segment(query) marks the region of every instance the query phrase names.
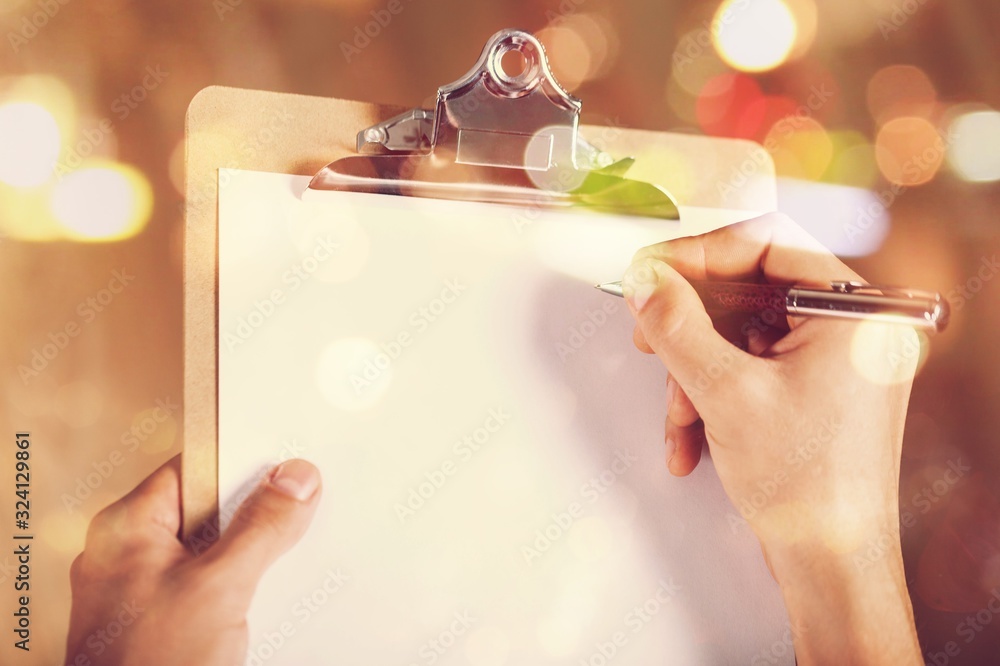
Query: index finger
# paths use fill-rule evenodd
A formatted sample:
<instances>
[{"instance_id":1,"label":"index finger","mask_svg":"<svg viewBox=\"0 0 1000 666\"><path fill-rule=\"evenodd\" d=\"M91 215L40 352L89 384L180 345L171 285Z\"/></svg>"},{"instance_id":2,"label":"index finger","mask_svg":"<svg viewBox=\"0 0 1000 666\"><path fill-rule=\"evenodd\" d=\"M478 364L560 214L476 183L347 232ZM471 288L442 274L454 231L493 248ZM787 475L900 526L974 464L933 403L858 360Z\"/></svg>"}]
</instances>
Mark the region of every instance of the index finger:
<instances>
[{"instance_id":1,"label":"index finger","mask_svg":"<svg viewBox=\"0 0 1000 666\"><path fill-rule=\"evenodd\" d=\"M710 280L764 282L789 285L794 284L829 287L831 281L848 280L862 280L859 276L788 217L779 213L771 213L729 226L701 235L676 239L642 248L633 261L651 257L667 263L689 280Z\"/></svg>"},{"instance_id":2,"label":"index finger","mask_svg":"<svg viewBox=\"0 0 1000 666\"><path fill-rule=\"evenodd\" d=\"M176 540L180 526L180 454L165 463L145 479L128 494L100 511L92 520L87 538L87 549L102 543L110 544L133 540L151 539L169 542Z\"/></svg>"}]
</instances>

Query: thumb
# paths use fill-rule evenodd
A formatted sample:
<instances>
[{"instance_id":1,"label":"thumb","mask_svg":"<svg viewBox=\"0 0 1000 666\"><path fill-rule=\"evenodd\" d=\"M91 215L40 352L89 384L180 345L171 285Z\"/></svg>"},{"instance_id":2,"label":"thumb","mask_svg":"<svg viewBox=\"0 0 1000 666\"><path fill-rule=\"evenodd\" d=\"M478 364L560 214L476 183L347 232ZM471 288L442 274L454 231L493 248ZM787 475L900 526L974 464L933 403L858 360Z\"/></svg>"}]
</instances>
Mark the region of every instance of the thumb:
<instances>
[{"instance_id":1,"label":"thumb","mask_svg":"<svg viewBox=\"0 0 1000 666\"><path fill-rule=\"evenodd\" d=\"M319 502L321 484L319 470L309 462L299 459L294 459L282 463L276 467L262 480L258 489L241 505L224 534L204 557L206 566L222 568L225 579L236 581L236 585L245 588L248 603L259 579L274 561L299 541L310 524Z\"/></svg>"},{"instance_id":2,"label":"thumb","mask_svg":"<svg viewBox=\"0 0 1000 666\"><path fill-rule=\"evenodd\" d=\"M742 395L739 383L749 365L759 360L731 344L716 331L697 293L684 277L666 263L653 258L645 258L632 263L623 278L623 293L646 340L703 417L718 399L726 400L731 394Z\"/></svg>"}]
</instances>

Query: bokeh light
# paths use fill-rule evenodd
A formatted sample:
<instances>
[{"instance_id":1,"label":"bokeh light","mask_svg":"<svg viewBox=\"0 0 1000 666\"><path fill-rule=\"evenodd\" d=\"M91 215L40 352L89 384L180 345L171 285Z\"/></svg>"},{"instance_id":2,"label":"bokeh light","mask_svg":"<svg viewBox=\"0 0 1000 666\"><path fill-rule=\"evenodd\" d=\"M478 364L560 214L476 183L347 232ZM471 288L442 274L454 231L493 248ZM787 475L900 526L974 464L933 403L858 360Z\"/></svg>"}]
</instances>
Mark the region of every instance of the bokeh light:
<instances>
[{"instance_id":1,"label":"bokeh light","mask_svg":"<svg viewBox=\"0 0 1000 666\"><path fill-rule=\"evenodd\" d=\"M592 55L584 38L576 31L564 25L544 28L537 35L538 39L545 45L546 50L554 76L565 89L572 91L579 87L586 79L592 67Z\"/></svg>"},{"instance_id":2,"label":"bokeh light","mask_svg":"<svg viewBox=\"0 0 1000 666\"><path fill-rule=\"evenodd\" d=\"M543 43L554 76L566 90L574 90L587 81L603 75L609 70L617 54L617 36L609 23L601 18L581 13L567 15L538 31L535 36Z\"/></svg>"},{"instance_id":3,"label":"bokeh light","mask_svg":"<svg viewBox=\"0 0 1000 666\"><path fill-rule=\"evenodd\" d=\"M762 143L773 126L780 122L784 125L794 121L800 106L793 98L787 96L773 95L763 95L748 103L742 110L740 117L739 127L748 129L756 128L746 137Z\"/></svg>"},{"instance_id":4,"label":"bokeh light","mask_svg":"<svg viewBox=\"0 0 1000 666\"><path fill-rule=\"evenodd\" d=\"M885 124L878 133L875 144L875 154L878 167L887 180L898 185L909 186L921 185L930 181L937 173L944 159L946 148L945 143L932 123L925 118L910 116L893 119Z\"/></svg>"},{"instance_id":5,"label":"bokeh light","mask_svg":"<svg viewBox=\"0 0 1000 666\"><path fill-rule=\"evenodd\" d=\"M16 187L31 187L40 185L49 179L55 167L60 149L60 132L55 119L49 111L38 104L27 102L17 102L0 106L0 181Z\"/></svg>"},{"instance_id":6,"label":"bokeh light","mask_svg":"<svg viewBox=\"0 0 1000 666\"><path fill-rule=\"evenodd\" d=\"M879 18L887 9L876 2L821 2L816 5L818 13L817 21L824 27L817 35L821 46L834 45L838 47L848 47L864 40L877 31Z\"/></svg>"},{"instance_id":7,"label":"bokeh light","mask_svg":"<svg viewBox=\"0 0 1000 666\"><path fill-rule=\"evenodd\" d=\"M947 151L949 165L960 178L974 182L1000 181L1000 112L992 109L961 114L949 126L949 136L952 142Z\"/></svg>"},{"instance_id":8,"label":"bokeh light","mask_svg":"<svg viewBox=\"0 0 1000 666\"><path fill-rule=\"evenodd\" d=\"M55 241L65 238L66 233L65 228L54 216L50 203L51 184L32 188L13 188L0 185L0 209L3 213L0 217L0 229L6 235L14 239L37 242Z\"/></svg>"},{"instance_id":9,"label":"bokeh light","mask_svg":"<svg viewBox=\"0 0 1000 666\"><path fill-rule=\"evenodd\" d=\"M867 188L790 178L778 178L779 210L795 220L825 247L840 257L856 257L872 254L881 248L890 231L890 211L880 200L876 193Z\"/></svg>"},{"instance_id":10,"label":"bokeh light","mask_svg":"<svg viewBox=\"0 0 1000 666\"><path fill-rule=\"evenodd\" d=\"M814 118L794 116L780 121L773 126L763 142L773 157L777 174L781 176L817 180L824 174L833 156L833 144L825 128Z\"/></svg>"},{"instance_id":11,"label":"bokeh light","mask_svg":"<svg viewBox=\"0 0 1000 666\"><path fill-rule=\"evenodd\" d=\"M73 92L61 79L49 75L30 74L18 76L0 76L0 105L33 104L41 107L55 120L60 137L65 141L76 132L78 123L76 101Z\"/></svg>"},{"instance_id":12,"label":"bokeh light","mask_svg":"<svg viewBox=\"0 0 1000 666\"><path fill-rule=\"evenodd\" d=\"M51 205L54 215L65 227L71 236L79 240L103 241L118 240L133 236L144 227L152 212L152 189L144 176L134 168L123 164L111 162L101 162L70 173L57 184L52 193Z\"/></svg>"},{"instance_id":13,"label":"bokeh light","mask_svg":"<svg viewBox=\"0 0 1000 666\"><path fill-rule=\"evenodd\" d=\"M781 0L757 0L749 3L744 0L724 0L717 11L713 20L714 31L713 40L717 51L723 60L736 69L749 72L759 72L773 69L786 61L796 43L797 29L795 18L787 4Z\"/></svg>"},{"instance_id":14,"label":"bokeh light","mask_svg":"<svg viewBox=\"0 0 1000 666\"><path fill-rule=\"evenodd\" d=\"M936 105L937 95L934 85L923 70L911 65L892 65L878 70L869 81L867 87L867 102L869 111L878 124L882 124L894 118L902 116L930 117Z\"/></svg>"},{"instance_id":15,"label":"bokeh light","mask_svg":"<svg viewBox=\"0 0 1000 666\"><path fill-rule=\"evenodd\" d=\"M864 378L877 385L887 385L904 383L912 380L922 367L928 352L928 338L925 334L905 325L875 321L862 321L856 326L851 349L851 360L853 368Z\"/></svg>"},{"instance_id":16,"label":"bokeh light","mask_svg":"<svg viewBox=\"0 0 1000 666\"><path fill-rule=\"evenodd\" d=\"M706 29L691 30L680 38L672 56L671 78L684 90L692 96L699 94L707 82L712 78L731 71L728 65L721 59L713 48L711 33Z\"/></svg>"},{"instance_id":17,"label":"bokeh light","mask_svg":"<svg viewBox=\"0 0 1000 666\"><path fill-rule=\"evenodd\" d=\"M786 0L786 4L794 19L796 32L795 38L789 59L801 57L811 48L817 35L818 17L817 8L813 0Z\"/></svg>"},{"instance_id":18,"label":"bokeh light","mask_svg":"<svg viewBox=\"0 0 1000 666\"><path fill-rule=\"evenodd\" d=\"M834 149L834 155L824 177L824 181L857 187L868 188L875 186L879 173L875 159L875 152L874 147L863 134L855 131L837 131L829 133Z\"/></svg>"},{"instance_id":19,"label":"bokeh light","mask_svg":"<svg viewBox=\"0 0 1000 666\"><path fill-rule=\"evenodd\" d=\"M729 73L715 77L708 81L699 94L696 104L696 113L699 125L705 133L717 136L727 136L739 138L752 138L763 119L763 108L756 104L762 97L759 85L752 77L742 74ZM748 115L746 109L759 109L759 113Z\"/></svg>"},{"instance_id":20,"label":"bokeh light","mask_svg":"<svg viewBox=\"0 0 1000 666\"><path fill-rule=\"evenodd\" d=\"M321 354L316 369L316 382L321 393L330 405L348 411L364 410L376 404L388 390L392 382L392 360L374 341L363 338L347 338L332 342Z\"/></svg>"},{"instance_id":21,"label":"bokeh light","mask_svg":"<svg viewBox=\"0 0 1000 666\"><path fill-rule=\"evenodd\" d=\"M344 283L355 279L368 264L371 252L371 240L362 223L363 213L352 205L345 205L340 215L333 219L323 213L329 209L319 202L299 201L290 207L286 219L289 238L304 259L308 268L314 268L314 276L321 281L332 283ZM334 257L316 262L316 252L330 252ZM333 250L327 249L332 244Z\"/></svg>"}]
</instances>

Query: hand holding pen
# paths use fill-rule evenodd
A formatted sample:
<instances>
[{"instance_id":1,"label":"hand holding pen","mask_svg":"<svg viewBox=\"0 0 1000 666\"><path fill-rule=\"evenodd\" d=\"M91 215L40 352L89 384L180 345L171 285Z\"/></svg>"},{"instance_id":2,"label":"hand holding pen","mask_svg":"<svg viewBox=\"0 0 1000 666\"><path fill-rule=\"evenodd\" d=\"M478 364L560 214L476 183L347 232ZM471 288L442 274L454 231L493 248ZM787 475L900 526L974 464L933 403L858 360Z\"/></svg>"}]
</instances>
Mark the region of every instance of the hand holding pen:
<instances>
[{"instance_id":1,"label":"hand holding pen","mask_svg":"<svg viewBox=\"0 0 1000 666\"><path fill-rule=\"evenodd\" d=\"M809 626L809 631L793 635L798 663L922 663L907 592L898 533L898 478L904 419L918 355L904 352L920 345L912 327L889 325L857 326L841 319L778 316L774 325L745 332L746 350L729 342L742 323L728 312L710 319L705 303L723 303L730 309L749 294L744 290L699 291L693 284L704 281L751 283L766 305L793 314L788 301L794 289L772 285L862 283L862 279L784 216L773 214L698 236L658 244L639 251L622 281L622 292L636 320L634 343L643 352L656 354L669 371L665 441L668 469L677 476L692 473L707 445L720 480L733 505L760 540L769 565L782 590L793 626ZM860 571L851 556L874 540L884 543L886 534L893 535L881 557ZM869 630L880 626L877 639Z\"/></svg>"}]
</instances>

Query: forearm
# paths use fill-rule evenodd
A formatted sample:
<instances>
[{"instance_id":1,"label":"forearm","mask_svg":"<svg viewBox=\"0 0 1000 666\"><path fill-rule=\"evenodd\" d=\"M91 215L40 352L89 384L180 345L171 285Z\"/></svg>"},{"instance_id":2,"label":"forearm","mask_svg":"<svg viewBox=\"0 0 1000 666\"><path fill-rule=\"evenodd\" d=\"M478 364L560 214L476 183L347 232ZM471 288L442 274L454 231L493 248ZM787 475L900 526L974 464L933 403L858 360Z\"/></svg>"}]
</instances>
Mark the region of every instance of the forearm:
<instances>
[{"instance_id":1,"label":"forearm","mask_svg":"<svg viewBox=\"0 0 1000 666\"><path fill-rule=\"evenodd\" d=\"M800 666L820 664L892 664L901 666L923 664L915 630L911 604L906 586L901 552L896 542L874 561L855 561L856 553L838 554L821 544L787 546L767 552L783 594L790 619L797 661Z\"/></svg>"}]
</instances>

